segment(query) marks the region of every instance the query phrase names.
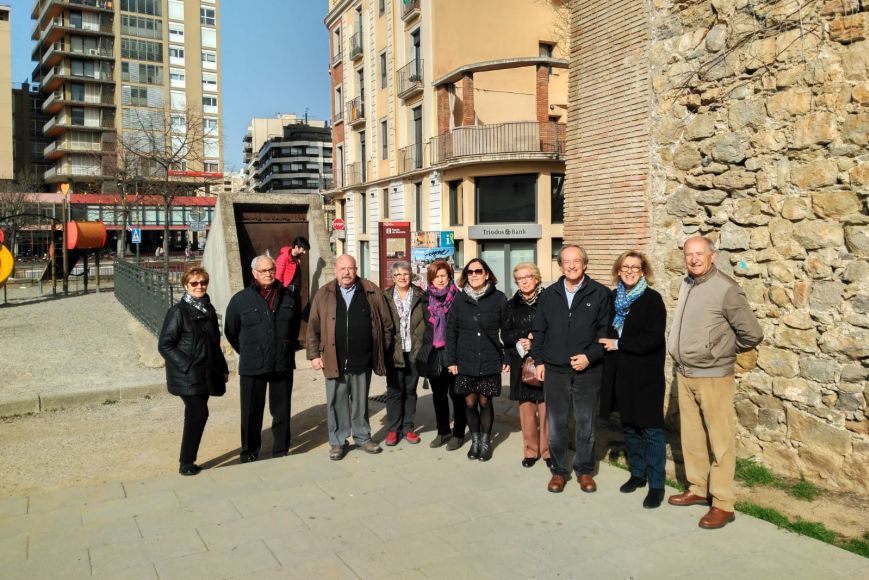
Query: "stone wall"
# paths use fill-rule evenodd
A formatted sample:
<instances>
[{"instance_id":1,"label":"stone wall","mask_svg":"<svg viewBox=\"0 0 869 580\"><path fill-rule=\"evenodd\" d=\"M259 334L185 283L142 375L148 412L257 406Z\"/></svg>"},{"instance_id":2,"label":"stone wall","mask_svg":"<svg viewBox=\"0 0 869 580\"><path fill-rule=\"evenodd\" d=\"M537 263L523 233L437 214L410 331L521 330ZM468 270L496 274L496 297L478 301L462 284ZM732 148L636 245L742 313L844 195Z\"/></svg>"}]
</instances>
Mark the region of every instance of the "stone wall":
<instances>
[{"instance_id":1,"label":"stone wall","mask_svg":"<svg viewBox=\"0 0 869 580\"><path fill-rule=\"evenodd\" d=\"M648 248L659 270L659 289L674 303L683 267L680 245L686 237L700 233L714 238L719 246L718 267L734 276L746 291L767 337L757 351L740 356L737 401L740 455L754 455L780 473L822 482L829 487L869 492L869 427L866 384L869 355L869 233L867 209L869 174L869 0L649 0L651 85L651 175L649 192L651 239Z\"/></svg>"}]
</instances>

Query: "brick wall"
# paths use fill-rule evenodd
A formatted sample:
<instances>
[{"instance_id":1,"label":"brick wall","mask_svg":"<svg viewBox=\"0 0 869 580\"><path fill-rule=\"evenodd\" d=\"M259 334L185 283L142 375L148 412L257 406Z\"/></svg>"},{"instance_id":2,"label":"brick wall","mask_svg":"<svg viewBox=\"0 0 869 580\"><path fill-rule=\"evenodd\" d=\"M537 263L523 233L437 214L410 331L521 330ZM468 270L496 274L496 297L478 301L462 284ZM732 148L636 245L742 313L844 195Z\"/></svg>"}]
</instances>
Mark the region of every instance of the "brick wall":
<instances>
[{"instance_id":1,"label":"brick wall","mask_svg":"<svg viewBox=\"0 0 869 580\"><path fill-rule=\"evenodd\" d=\"M335 88L343 82L343 63L340 63L336 66L331 68L331 82L330 99L332 102L332 118L334 121L335 115L335 110L336 106L344 107L344 103L336 104L335 101ZM344 140L344 123L340 123L333 126L332 133L332 137L333 147L338 144L342 143Z\"/></svg>"},{"instance_id":2,"label":"brick wall","mask_svg":"<svg viewBox=\"0 0 869 580\"><path fill-rule=\"evenodd\" d=\"M573 3L571 18L571 50L566 165L564 242L578 242L586 248L590 257L589 274L600 281L606 281L613 261L624 249L645 247L649 240L649 214L648 201L650 150L649 130L650 96L648 51L650 39L647 8L644 0L580 0Z\"/></svg>"}]
</instances>

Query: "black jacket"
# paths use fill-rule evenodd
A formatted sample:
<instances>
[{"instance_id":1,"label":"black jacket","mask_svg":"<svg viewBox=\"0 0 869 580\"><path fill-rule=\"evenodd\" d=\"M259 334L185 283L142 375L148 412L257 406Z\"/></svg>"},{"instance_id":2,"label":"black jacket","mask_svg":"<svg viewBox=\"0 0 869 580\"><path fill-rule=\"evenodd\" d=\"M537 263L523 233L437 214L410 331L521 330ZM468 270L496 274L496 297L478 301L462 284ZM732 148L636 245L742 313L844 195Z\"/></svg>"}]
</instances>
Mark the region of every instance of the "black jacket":
<instances>
[{"instance_id":1,"label":"black jacket","mask_svg":"<svg viewBox=\"0 0 869 580\"><path fill-rule=\"evenodd\" d=\"M240 375L251 376L286 372L295 368L295 354L291 334L294 300L293 295L275 279L277 294L274 314L269 309L266 300L261 296L255 283L235 294L231 299L227 308L224 324L224 330L226 337L233 348L240 356L238 371Z\"/></svg>"},{"instance_id":2,"label":"black jacket","mask_svg":"<svg viewBox=\"0 0 869 580\"><path fill-rule=\"evenodd\" d=\"M606 353L601 390L600 415L608 419L610 412L619 410L622 422L642 427L664 428L663 408L665 385L664 369L665 361L665 340L666 310L661 294L648 287L632 305L625 319L621 339L611 325L614 312L610 320L608 338L618 338L618 350Z\"/></svg>"},{"instance_id":3,"label":"black jacket","mask_svg":"<svg viewBox=\"0 0 869 580\"><path fill-rule=\"evenodd\" d=\"M224 375L228 373L227 363L220 347L220 334L214 308L208 303L206 307L211 313L207 316L184 301L180 301L167 311L158 340L158 350L165 361L165 365L168 391L172 394L180 396L222 393L225 389Z\"/></svg>"},{"instance_id":4,"label":"black jacket","mask_svg":"<svg viewBox=\"0 0 869 580\"><path fill-rule=\"evenodd\" d=\"M589 361L589 369L596 367L602 363L605 351L598 339L606 337L609 324L612 298L610 290L586 275L581 287L575 294L569 310L563 276L545 290L538 299L538 308L532 328L533 337L531 356L536 363L571 370L570 357L579 354L585 354Z\"/></svg>"},{"instance_id":5,"label":"black jacket","mask_svg":"<svg viewBox=\"0 0 869 580\"><path fill-rule=\"evenodd\" d=\"M517 292L506 304L504 311L501 336L507 353L510 366L510 400L522 400L521 373L522 359L516 349L516 344L520 338L527 338L531 331L537 308L537 303L529 305L521 298L521 293Z\"/></svg>"},{"instance_id":6,"label":"black jacket","mask_svg":"<svg viewBox=\"0 0 869 580\"><path fill-rule=\"evenodd\" d=\"M506 296L491 284L477 302L462 291L457 294L450 308L447 319L446 340L446 366L458 365L458 373L466 376L479 377L500 374L502 366L506 361L500 335L503 312L506 302Z\"/></svg>"}]
</instances>

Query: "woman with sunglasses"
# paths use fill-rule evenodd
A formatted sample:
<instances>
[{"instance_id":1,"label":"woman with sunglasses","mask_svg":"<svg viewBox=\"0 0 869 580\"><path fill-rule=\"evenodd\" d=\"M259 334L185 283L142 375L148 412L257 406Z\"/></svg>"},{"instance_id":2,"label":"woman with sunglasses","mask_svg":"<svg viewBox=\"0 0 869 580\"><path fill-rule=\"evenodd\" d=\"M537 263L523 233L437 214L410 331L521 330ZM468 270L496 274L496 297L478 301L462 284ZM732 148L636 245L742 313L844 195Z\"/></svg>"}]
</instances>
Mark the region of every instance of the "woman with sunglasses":
<instances>
[{"instance_id":1,"label":"woman with sunglasses","mask_svg":"<svg viewBox=\"0 0 869 580\"><path fill-rule=\"evenodd\" d=\"M642 506L651 509L659 507L664 496L665 461L666 457L663 418L666 308L660 294L649 287L653 282L652 268L644 254L637 251L626 251L617 259L612 269L613 281L616 285L614 292L614 307L609 330L609 338L598 339L606 350L601 389L600 414L607 419L613 410L620 413L625 439L626 453L631 477L619 490L624 493L630 493L648 484L649 489Z\"/></svg>"},{"instance_id":2,"label":"woman with sunglasses","mask_svg":"<svg viewBox=\"0 0 869 580\"><path fill-rule=\"evenodd\" d=\"M462 291L457 295L448 317L446 343L446 359L449 372L456 377L455 392L465 397L466 414L472 442L467 458L473 460L488 461L492 456L492 445L491 434L494 421L492 398L501 395L501 373L509 371L509 365L505 364L504 350L500 337L503 313L506 303L506 296L495 287L497 280L489 266L482 259L476 258L468 262L460 275L458 284Z\"/></svg>"},{"instance_id":3,"label":"woman with sunglasses","mask_svg":"<svg viewBox=\"0 0 869 580\"><path fill-rule=\"evenodd\" d=\"M220 345L220 334L215 309L211 304L207 292L209 277L207 271L197 266L186 270L182 276L182 285L185 291L179 302L170 308L166 315L158 341L158 350L165 362L168 391L173 395L180 396L185 405L183 434L181 445L179 474L186 476L196 475L201 469L195 462L208 415L208 399L210 395L222 396L225 392L228 375L228 367Z\"/></svg>"}]
</instances>

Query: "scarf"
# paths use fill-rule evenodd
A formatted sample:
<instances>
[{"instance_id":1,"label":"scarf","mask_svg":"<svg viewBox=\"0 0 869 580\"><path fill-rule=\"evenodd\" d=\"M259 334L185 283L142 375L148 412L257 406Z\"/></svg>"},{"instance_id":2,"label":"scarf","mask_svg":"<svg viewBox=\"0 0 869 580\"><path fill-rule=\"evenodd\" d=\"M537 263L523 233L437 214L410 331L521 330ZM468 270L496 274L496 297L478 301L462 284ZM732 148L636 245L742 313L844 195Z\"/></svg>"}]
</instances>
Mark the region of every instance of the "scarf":
<instances>
[{"instance_id":1,"label":"scarf","mask_svg":"<svg viewBox=\"0 0 869 580\"><path fill-rule=\"evenodd\" d=\"M641 277L640 281L628 293L625 289L623 282L619 281L616 292L615 307L615 317L612 325L621 337L624 324L625 318L629 312L632 303L641 296L646 289L647 285L645 277Z\"/></svg>"},{"instance_id":2,"label":"scarf","mask_svg":"<svg viewBox=\"0 0 869 580\"><path fill-rule=\"evenodd\" d=\"M477 301L486 293L490 285L488 282L480 291L474 291L468 283L463 288L463 292L475 301Z\"/></svg>"},{"instance_id":3,"label":"scarf","mask_svg":"<svg viewBox=\"0 0 869 580\"><path fill-rule=\"evenodd\" d=\"M403 351L410 352L412 348L412 340L410 328L412 303L413 299L413 288L409 287L404 298L402 300L397 287L393 287L392 295L399 317L399 328Z\"/></svg>"},{"instance_id":4,"label":"scarf","mask_svg":"<svg viewBox=\"0 0 869 580\"><path fill-rule=\"evenodd\" d=\"M268 308L270 312L274 313L276 307L277 295L276 285L274 283L267 289L262 287L256 282L254 282L257 292L263 297L267 303Z\"/></svg>"},{"instance_id":5,"label":"scarf","mask_svg":"<svg viewBox=\"0 0 869 580\"><path fill-rule=\"evenodd\" d=\"M440 290L436 289L433 285L429 284L427 291L428 297L428 319L433 328L433 348L443 348L445 344L446 322L447 316L458 289L454 282L450 281L448 285Z\"/></svg>"},{"instance_id":6,"label":"scarf","mask_svg":"<svg viewBox=\"0 0 869 580\"><path fill-rule=\"evenodd\" d=\"M517 290L516 295L522 302L528 306L534 306L543 290L542 286L538 285L535 289L534 292L530 298L526 298L522 293L522 292Z\"/></svg>"},{"instance_id":7,"label":"scarf","mask_svg":"<svg viewBox=\"0 0 869 580\"><path fill-rule=\"evenodd\" d=\"M206 293L200 300L195 298L185 291L181 298L182 300L207 317L210 317L210 312L207 307L210 303L210 300Z\"/></svg>"}]
</instances>

